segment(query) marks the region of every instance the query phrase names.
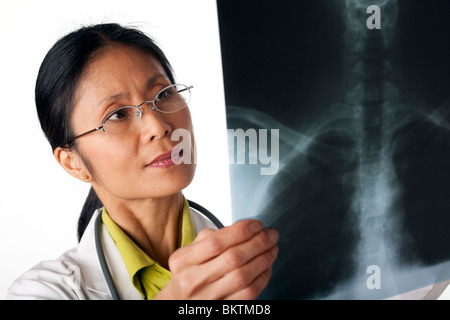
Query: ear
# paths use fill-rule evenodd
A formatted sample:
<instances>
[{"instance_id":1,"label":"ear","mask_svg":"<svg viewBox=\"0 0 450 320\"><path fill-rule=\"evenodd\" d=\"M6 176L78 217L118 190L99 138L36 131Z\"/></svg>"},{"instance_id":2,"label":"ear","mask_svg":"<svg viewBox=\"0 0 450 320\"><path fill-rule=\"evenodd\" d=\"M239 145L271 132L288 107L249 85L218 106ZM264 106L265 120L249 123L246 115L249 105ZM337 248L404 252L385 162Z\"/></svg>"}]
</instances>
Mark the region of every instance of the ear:
<instances>
[{"instance_id":1,"label":"ear","mask_svg":"<svg viewBox=\"0 0 450 320\"><path fill-rule=\"evenodd\" d=\"M78 152L69 150L71 149L56 147L53 152L55 157L57 161L61 166L67 172L74 177L84 182L91 182L92 180L88 171L83 164L81 157Z\"/></svg>"}]
</instances>

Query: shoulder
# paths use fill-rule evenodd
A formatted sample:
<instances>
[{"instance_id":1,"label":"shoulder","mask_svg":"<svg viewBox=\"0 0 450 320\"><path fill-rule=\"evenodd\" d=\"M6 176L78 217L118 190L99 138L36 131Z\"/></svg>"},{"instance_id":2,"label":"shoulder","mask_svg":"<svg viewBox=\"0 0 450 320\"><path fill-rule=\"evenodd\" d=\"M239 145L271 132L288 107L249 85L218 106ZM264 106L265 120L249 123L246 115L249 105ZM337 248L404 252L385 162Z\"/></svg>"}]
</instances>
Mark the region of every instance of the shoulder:
<instances>
[{"instance_id":1,"label":"shoulder","mask_svg":"<svg viewBox=\"0 0 450 320\"><path fill-rule=\"evenodd\" d=\"M34 299L41 300L51 300L108 299L108 294L104 288L103 280L99 279L98 275L101 270L96 254L94 235L94 229L95 217L99 212L95 212L78 246L70 249L54 260L42 261L27 271L14 281L8 290L6 299L13 300L13 299L24 300Z\"/></svg>"},{"instance_id":2,"label":"shoulder","mask_svg":"<svg viewBox=\"0 0 450 320\"><path fill-rule=\"evenodd\" d=\"M72 299L79 299L76 294L77 282L76 278L79 274L79 268L74 258L76 257L75 249L71 249L55 260L43 261L33 267L20 276L11 286L8 291L6 299L35 299L40 300L47 299L51 300Z\"/></svg>"}]
</instances>

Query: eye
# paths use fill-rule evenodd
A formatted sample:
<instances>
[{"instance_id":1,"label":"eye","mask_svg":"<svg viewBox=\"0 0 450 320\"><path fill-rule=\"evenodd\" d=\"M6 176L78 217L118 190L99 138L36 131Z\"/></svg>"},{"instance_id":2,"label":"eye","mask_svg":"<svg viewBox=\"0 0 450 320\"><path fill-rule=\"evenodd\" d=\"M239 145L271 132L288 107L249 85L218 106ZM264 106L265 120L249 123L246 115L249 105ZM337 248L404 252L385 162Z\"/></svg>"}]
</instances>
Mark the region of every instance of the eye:
<instances>
[{"instance_id":1,"label":"eye","mask_svg":"<svg viewBox=\"0 0 450 320\"><path fill-rule=\"evenodd\" d=\"M125 108L116 109L106 116L105 121L106 122L113 122L124 121L133 117L135 115L133 114L134 108L125 107Z\"/></svg>"},{"instance_id":2,"label":"eye","mask_svg":"<svg viewBox=\"0 0 450 320\"><path fill-rule=\"evenodd\" d=\"M169 87L162 91L156 96L155 100L158 101L162 101L170 99L174 94L175 89L173 88L175 87Z\"/></svg>"}]
</instances>

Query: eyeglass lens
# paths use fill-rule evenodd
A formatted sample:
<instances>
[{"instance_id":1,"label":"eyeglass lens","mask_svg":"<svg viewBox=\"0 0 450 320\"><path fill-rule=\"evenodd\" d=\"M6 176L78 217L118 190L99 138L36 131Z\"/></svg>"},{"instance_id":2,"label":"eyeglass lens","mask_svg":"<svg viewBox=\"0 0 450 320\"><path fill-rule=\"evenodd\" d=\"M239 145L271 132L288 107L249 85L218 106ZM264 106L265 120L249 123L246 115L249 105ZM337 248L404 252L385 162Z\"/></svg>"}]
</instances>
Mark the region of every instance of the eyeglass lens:
<instances>
[{"instance_id":1,"label":"eyeglass lens","mask_svg":"<svg viewBox=\"0 0 450 320\"><path fill-rule=\"evenodd\" d=\"M125 106L123 107L119 107L108 114L103 121L103 128L108 134L115 135L124 135L130 132L138 126L142 113L138 107L132 106ZM190 88L184 85L173 85L164 89L157 94L153 102L143 103L146 105L153 103L155 108L153 108L163 113L171 113L176 112L186 107L190 99Z\"/></svg>"}]
</instances>

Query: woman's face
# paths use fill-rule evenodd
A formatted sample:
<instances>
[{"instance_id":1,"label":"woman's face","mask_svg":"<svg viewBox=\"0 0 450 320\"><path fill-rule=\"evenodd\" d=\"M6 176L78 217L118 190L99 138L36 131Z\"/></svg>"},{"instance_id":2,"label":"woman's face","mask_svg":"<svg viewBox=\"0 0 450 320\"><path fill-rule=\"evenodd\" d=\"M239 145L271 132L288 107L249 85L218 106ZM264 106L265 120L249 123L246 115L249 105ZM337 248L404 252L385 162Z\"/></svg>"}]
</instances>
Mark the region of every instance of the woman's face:
<instances>
[{"instance_id":1,"label":"woman's face","mask_svg":"<svg viewBox=\"0 0 450 320\"><path fill-rule=\"evenodd\" d=\"M155 198L173 194L185 188L192 181L195 170L195 162L169 165L165 162L155 164L154 159L170 152L181 141L171 141L171 133L177 129L186 129L191 135L191 156L195 151L190 112L188 108L169 114L150 109L145 103L139 126L126 135L112 136L100 130L77 139L78 151L87 170L97 191L122 199L136 199ZM140 105L143 101L153 100L156 94L171 83L162 66L152 55L141 50L120 45L115 45L107 48L89 64L82 77L76 91L75 106L71 120L73 132L77 135L100 126L105 115L117 107L131 105Z\"/></svg>"}]
</instances>

